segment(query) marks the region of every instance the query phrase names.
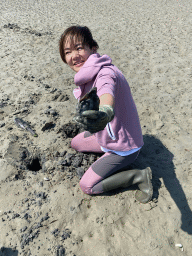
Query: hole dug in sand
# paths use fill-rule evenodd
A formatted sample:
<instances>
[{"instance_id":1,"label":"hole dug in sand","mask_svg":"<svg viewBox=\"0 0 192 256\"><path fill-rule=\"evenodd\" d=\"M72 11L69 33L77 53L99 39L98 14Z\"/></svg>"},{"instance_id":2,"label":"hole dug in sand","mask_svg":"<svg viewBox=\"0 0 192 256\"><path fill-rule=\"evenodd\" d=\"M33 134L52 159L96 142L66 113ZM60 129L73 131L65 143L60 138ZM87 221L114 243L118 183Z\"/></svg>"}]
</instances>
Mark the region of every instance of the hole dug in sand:
<instances>
[{"instance_id":1,"label":"hole dug in sand","mask_svg":"<svg viewBox=\"0 0 192 256\"><path fill-rule=\"evenodd\" d=\"M39 159L40 158L35 157L37 158L34 158L31 163L32 164L28 164L27 167L27 169L33 171L40 171L38 170L42 169Z\"/></svg>"},{"instance_id":2,"label":"hole dug in sand","mask_svg":"<svg viewBox=\"0 0 192 256\"><path fill-rule=\"evenodd\" d=\"M29 148L21 146L19 141L15 142L10 144L5 155L5 157L8 162L8 163L21 170L38 171L42 169L42 166L45 160L45 157L40 153L39 149L35 148Z\"/></svg>"}]
</instances>

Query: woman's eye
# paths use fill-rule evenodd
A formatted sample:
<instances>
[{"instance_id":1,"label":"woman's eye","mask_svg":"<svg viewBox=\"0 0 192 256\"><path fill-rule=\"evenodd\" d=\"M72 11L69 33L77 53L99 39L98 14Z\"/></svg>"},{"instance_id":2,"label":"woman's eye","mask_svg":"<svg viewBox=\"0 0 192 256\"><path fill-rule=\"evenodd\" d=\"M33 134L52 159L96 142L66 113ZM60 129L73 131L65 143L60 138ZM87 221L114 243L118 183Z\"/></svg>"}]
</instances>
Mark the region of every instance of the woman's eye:
<instances>
[{"instance_id":1,"label":"woman's eye","mask_svg":"<svg viewBox=\"0 0 192 256\"><path fill-rule=\"evenodd\" d=\"M77 50L81 50L82 48L83 47L78 47Z\"/></svg>"},{"instance_id":2,"label":"woman's eye","mask_svg":"<svg viewBox=\"0 0 192 256\"><path fill-rule=\"evenodd\" d=\"M65 55L69 54L71 52L65 52Z\"/></svg>"}]
</instances>

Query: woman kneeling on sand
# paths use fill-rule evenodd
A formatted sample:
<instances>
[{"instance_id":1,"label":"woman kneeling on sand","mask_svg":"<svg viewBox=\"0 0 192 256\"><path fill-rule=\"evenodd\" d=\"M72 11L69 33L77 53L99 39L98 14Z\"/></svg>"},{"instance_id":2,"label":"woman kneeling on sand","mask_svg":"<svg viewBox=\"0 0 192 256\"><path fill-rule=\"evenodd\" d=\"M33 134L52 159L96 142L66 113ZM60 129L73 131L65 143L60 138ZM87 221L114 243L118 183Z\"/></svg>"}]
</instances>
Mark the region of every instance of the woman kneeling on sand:
<instances>
[{"instance_id":1,"label":"woman kneeling on sand","mask_svg":"<svg viewBox=\"0 0 192 256\"><path fill-rule=\"evenodd\" d=\"M151 181L152 176L150 167L142 170L126 170L127 167L136 160L143 145L143 138L137 110L127 81L119 69L113 65L110 57L106 55L101 56L97 53L98 43L94 40L90 31L87 27L77 26L72 26L65 30L60 39L59 45L61 58L70 68L76 72L74 79L75 83L78 87L73 92L75 97L79 100L94 87L97 87L97 94L100 100L99 110L96 112L91 110L83 112L81 119L75 119L83 124L85 131L79 134L71 140L71 147L80 152L94 152L105 153L97 161L92 164L82 177L80 181L80 186L83 192L87 194L98 194L121 187L127 187L134 184L138 184L139 189L135 195L136 199L142 203L146 203L151 200L153 192ZM124 170L120 172L117 171Z\"/></svg>"}]
</instances>

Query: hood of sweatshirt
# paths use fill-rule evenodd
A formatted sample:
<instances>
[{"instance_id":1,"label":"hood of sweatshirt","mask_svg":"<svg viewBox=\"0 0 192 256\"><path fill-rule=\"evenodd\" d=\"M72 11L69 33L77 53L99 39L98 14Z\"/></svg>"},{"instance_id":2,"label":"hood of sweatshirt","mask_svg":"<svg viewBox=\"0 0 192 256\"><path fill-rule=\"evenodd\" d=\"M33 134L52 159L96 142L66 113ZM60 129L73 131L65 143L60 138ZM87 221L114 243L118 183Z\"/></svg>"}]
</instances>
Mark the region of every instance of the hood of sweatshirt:
<instances>
[{"instance_id":1,"label":"hood of sweatshirt","mask_svg":"<svg viewBox=\"0 0 192 256\"><path fill-rule=\"evenodd\" d=\"M74 80L75 84L79 87L73 90L73 92L75 97L78 98L79 98L84 89L84 85L85 87L87 83L93 80L103 66L109 66L112 64L112 60L109 56L105 55L101 56L97 53L89 56L89 57L82 67L81 68L75 75Z\"/></svg>"}]
</instances>

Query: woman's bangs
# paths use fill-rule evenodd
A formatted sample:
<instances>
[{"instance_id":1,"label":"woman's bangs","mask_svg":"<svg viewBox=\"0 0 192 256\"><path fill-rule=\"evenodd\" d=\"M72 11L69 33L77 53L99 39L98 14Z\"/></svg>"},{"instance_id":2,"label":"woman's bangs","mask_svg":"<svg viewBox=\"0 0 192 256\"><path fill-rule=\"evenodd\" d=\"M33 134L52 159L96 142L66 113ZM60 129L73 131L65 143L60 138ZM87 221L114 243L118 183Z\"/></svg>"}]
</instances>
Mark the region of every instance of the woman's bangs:
<instances>
[{"instance_id":1,"label":"woman's bangs","mask_svg":"<svg viewBox=\"0 0 192 256\"><path fill-rule=\"evenodd\" d=\"M70 45L73 47L75 47L76 44L80 42L81 42L83 46L85 44L84 40L85 42L84 36L80 33L70 33L68 36L67 34L64 41L64 45L68 42L70 42ZM74 32L76 32L75 30Z\"/></svg>"}]
</instances>

